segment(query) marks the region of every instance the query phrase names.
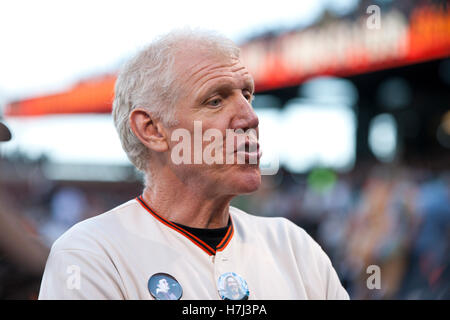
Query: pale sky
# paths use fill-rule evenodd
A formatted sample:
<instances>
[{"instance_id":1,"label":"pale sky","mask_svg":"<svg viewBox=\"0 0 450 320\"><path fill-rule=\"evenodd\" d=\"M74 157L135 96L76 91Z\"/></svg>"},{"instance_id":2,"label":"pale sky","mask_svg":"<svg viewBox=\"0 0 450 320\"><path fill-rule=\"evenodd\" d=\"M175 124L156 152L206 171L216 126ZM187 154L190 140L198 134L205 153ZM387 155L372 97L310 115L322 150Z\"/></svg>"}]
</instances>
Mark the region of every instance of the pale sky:
<instances>
[{"instance_id":1,"label":"pale sky","mask_svg":"<svg viewBox=\"0 0 450 320\"><path fill-rule=\"evenodd\" d=\"M217 30L238 43L255 32L311 23L321 13L324 6L337 10L344 10L356 4L358 0L306 0L246 1L238 0L216 1L195 0L183 1L166 0L162 1L112 0L66 0L62 1L46 0L33 1L17 0L1 0L0 6L0 104L13 98L57 91L86 77L116 70L123 60L158 35L176 27L191 26Z\"/></svg>"}]
</instances>

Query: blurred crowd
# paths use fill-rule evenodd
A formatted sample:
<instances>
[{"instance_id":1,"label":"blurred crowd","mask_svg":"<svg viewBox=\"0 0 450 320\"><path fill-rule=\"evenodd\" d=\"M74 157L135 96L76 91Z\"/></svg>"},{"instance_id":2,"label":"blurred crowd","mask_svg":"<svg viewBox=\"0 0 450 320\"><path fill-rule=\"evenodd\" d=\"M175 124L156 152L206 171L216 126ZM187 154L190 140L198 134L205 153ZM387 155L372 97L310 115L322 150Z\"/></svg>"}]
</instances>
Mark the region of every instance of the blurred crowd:
<instances>
[{"instance_id":1,"label":"blurred crowd","mask_svg":"<svg viewBox=\"0 0 450 320\"><path fill-rule=\"evenodd\" d=\"M41 280L45 265L51 246L55 240L76 223L83 220L104 212L136 196L142 188L138 181L114 183L85 181L52 181L46 178L42 168L43 161L39 160L34 162L24 159L0 159L0 299L37 299Z\"/></svg>"},{"instance_id":2,"label":"blurred crowd","mask_svg":"<svg viewBox=\"0 0 450 320\"><path fill-rule=\"evenodd\" d=\"M305 229L326 251L352 299L450 299L450 170L431 170L426 167L415 167L396 164L384 165L373 163L358 163L354 169L347 173L339 173L323 168L317 168L306 174L296 175L281 169L275 176L263 176L263 185L255 194L237 197L232 204L253 214L265 216L284 216ZM143 187L139 181L117 183L83 182L50 182L37 170L26 181L0 184L0 290L0 299L37 299L40 281L48 251L52 244L64 231L77 222L106 211L138 195ZM373 264L380 268L381 284L379 289L369 289L367 285L368 269Z\"/></svg>"},{"instance_id":3,"label":"blurred crowd","mask_svg":"<svg viewBox=\"0 0 450 320\"><path fill-rule=\"evenodd\" d=\"M327 169L316 169L305 175L294 175L282 171L276 176L266 176L263 187L256 194L239 198L233 203L252 213L267 216L284 216L303 228L317 241L327 253L352 299L450 299L450 170L430 170L426 168L408 167L404 165L386 165L367 163L358 165L354 170L346 174L337 174ZM380 268L380 288L370 289L367 282L372 273L368 267L374 265Z\"/></svg>"}]
</instances>

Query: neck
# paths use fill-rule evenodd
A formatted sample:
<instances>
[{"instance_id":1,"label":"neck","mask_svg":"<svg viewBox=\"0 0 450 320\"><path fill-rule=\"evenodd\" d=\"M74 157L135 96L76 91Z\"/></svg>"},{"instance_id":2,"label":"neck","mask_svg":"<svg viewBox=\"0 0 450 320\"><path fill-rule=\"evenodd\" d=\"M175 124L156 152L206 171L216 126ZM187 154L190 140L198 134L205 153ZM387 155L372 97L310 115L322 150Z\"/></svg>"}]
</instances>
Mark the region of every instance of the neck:
<instances>
[{"instance_id":1,"label":"neck","mask_svg":"<svg viewBox=\"0 0 450 320\"><path fill-rule=\"evenodd\" d=\"M229 195L225 196L224 195L218 196L210 193L211 188L194 182L190 183L177 179L172 176L170 180L166 175L165 179L157 179L152 182L152 186L144 188L143 197L150 207L167 220L195 228L221 228L227 226L229 217L229 208L230 202L233 196Z\"/></svg>"}]
</instances>

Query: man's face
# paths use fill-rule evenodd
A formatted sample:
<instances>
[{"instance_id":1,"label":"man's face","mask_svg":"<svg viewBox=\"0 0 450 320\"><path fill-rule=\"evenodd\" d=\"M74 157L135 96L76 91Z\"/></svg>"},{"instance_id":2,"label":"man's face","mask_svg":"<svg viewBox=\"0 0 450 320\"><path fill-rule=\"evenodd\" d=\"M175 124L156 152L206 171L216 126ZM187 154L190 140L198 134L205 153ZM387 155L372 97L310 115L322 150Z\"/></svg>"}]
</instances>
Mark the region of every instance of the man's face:
<instances>
[{"instance_id":1,"label":"man's face","mask_svg":"<svg viewBox=\"0 0 450 320\"><path fill-rule=\"evenodd\" d=\"M252 78L240 59L213 55L197 49L192 48L189 54L184 54L176 60L175 67L181 94L177 104L175 117L178 121L177 125L169 128L169 135L179 128L183 128L189 131L191 139L192 163L194 163L194 154L199 151L195 149L195 133L199 132L199 124L201 124L202 145L203 155L201 164L171 164L175 173L184 181L190 180L204 186L212 194L221 194L234 195L252 192L258 188L261 182L259 165L260 151L257 143L258 135L258 119L251 105L254 87ZM218 147L223 156L222 163L205 163L205 155L216 154L216 150L212 153L204 152L211 143ZM202 139L209 128L221 133L220 139ZM169 142L172 150L179 140ZM241 133L249 130L255 134L246 134ZM246 149L243 145L246 141ZM241 159L240 164L237 157Z\"/></svg>"},{"instance_id":2,"label":"man's face","mask_svg":"<svg viewBox=\"0 0 450 320\"><path fill-rule=\"evenodd\" d=\"M239 292L238 284L236 280L234 278L230 277L227 280L227 288L234 294Z\"/></svg>"},{"instance_id":3,"label":"man's face","mask_svg":"<svg viewBox=\"0 0 450 320\"><path fill-rule=\"evenodd\" d=\"M163 291L164 292L168 292L169 290L169 285L166 279L161 279L158 284L159 289Z\"/></svg>"}]
</instances>

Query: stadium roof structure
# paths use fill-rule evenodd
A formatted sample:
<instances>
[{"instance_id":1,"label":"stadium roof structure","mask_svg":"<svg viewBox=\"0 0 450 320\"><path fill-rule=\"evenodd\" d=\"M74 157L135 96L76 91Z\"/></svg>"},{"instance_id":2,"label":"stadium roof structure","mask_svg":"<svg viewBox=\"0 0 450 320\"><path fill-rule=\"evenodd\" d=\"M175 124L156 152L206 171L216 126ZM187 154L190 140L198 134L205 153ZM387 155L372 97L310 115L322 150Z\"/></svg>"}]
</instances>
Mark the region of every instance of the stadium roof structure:
<instances>
[{"instance_id":1,"label":"stadium roof structure","mask_svg":"<svg viewBox=\"0 0 450 320\"><path fill-rule=\"evenodd\" d=\"M340 19L324 19L305 29L288 31L269 36L265 35L257 37L241 45L243 58L254 78L257 92L298 85L310 78L323 75L342 76L349 76L418 63L425 61L450 57L450 13L447 7L440 5L422 4L416 5L410 2L410 8L403 10L393 7L383 12L377 25L376 12L365 11L356 17ZM5 116L32 116L50 114L91 113L110 113L114 91L115 73L84 80L63 92L15 101L6 105L4 112Z\"/></svg>"}]
</instances>

